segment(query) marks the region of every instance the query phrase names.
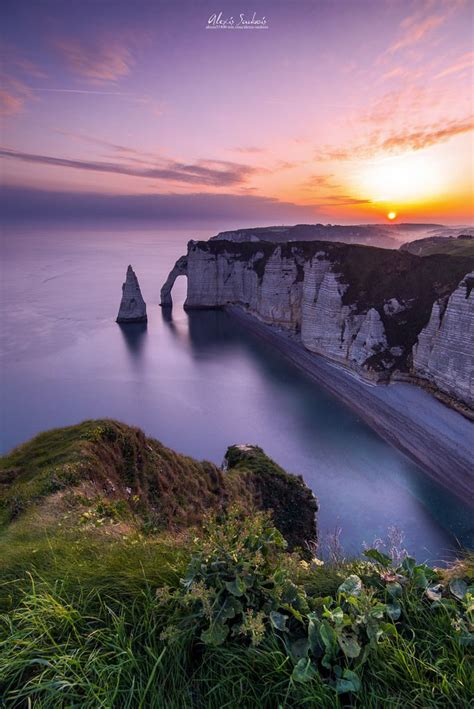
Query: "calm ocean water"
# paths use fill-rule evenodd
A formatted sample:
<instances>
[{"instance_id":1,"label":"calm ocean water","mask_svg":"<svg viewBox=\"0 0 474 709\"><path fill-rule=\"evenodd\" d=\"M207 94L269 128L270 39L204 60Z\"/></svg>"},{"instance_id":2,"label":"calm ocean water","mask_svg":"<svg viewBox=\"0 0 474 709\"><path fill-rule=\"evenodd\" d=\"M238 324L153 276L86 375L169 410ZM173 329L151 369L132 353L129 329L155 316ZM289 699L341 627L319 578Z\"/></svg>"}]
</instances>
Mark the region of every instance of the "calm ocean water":
<instances>
[{"instance_id":1,"label":"calm ocean water","mask_svg":"<svg viewBox=\"0 0 474 709\"><path fill-rule=\"evenodd\" d=\"M385 536L390 525L404 530L406 547L421 559L439 560L451 556L458 542L473 546L474 532L469 509L428 478L409 460L384 442L350 411L288 364L276 351L246 332L225 313L211 311L186 314L182 308L186 287L185 278L178 279L173 292L175 304L169 320L158 306L160 288L176 258L183 254L188 238L206 238L217 230L146 228L142 225L76 226L56 225L39 227L11 226L2 228L1 315L1 449L2 453L42 430L95 417L113 417L138 426L167 445L183 453L220 463L228 445L238 442L257 443L287 470L302 474L320 500L319 528L322 537L341 526L341 539L347 553L358 553L363 544ZM120 299L122 282L129 262L136 270L148 308L149 326L121 327L114 322Z\"/></svg>"}]
</instances>

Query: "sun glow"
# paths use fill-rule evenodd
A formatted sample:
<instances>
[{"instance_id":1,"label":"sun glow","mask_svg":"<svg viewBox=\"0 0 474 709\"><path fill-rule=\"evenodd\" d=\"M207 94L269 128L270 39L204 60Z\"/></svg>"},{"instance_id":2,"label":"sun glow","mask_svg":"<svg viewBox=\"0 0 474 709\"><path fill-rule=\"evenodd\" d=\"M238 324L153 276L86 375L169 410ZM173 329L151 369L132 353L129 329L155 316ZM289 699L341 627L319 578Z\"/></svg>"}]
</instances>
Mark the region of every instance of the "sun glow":
<instances>
[{"instance_id":1,"label":"sun glow","mask_svg":"<svg viewBox=\"0 0 474 709\"><path fill-rule=\"evenodd\" d=\"M412 203L431 198L438 194L442 186L442 172L439 165L423 151L375 160L363 167L358 177L358 190L376 202L399 202Z\"/></svg>"},{"instance_id":2,"label":"sun glow","mask_svg":"<svg viewBox=\"0 0 474 709\"><path fill-rule=\"evenodd\" d=\"M397 212L393 211L391 211L387 213L387 218L390 220L395 220L397 216Z\"/></svg>"}]
</instances>

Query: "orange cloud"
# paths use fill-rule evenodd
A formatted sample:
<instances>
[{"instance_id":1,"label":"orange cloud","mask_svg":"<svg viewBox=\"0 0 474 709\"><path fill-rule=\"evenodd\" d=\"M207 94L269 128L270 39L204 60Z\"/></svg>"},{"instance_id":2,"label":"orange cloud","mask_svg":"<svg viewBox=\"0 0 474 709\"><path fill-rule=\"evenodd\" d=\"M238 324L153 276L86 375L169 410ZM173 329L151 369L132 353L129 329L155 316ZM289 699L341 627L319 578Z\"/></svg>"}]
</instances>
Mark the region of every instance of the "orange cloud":
<instances>
[{"instance_id":1,"label":"orange cloud","mask_svg":"<svg viewBox=\"0 0 474 709\"><path fill-rule=\"evenodd\" d=\"M474 127L473 117L459 121L453 121L440 128L425 127L408 133L401 133L390 136L379 145L380 149L390 151L395 149L402 150L409 149L418 150L437 143L445 141L457 135L471 131Z\"/></svg>"},{"instance_id":2,"label":"orange cloud","mask_svg":"<svg viewBox=\"0 0 474 709\"><path fill-rule=\"evenodd\" d=\"M368 158L380 153L399 153L408 150L419 150L438 143L446 141L453 137L466 133L474 129L474 124L472 116L459 120L449 121L440 127L428 126L417 127L411 130L398 132L387 135L378 130L368 136L366 143L338 149L327 147L317 152L315 159L342 161L357 158Z\"/></svg>"},{"instance_id":3,"label":"orange cloud","mask_svg":"<svg viewBox=\"0 0 474 709\"><path fill-rule=\"evenodd\" d=\"M372 200L368 199L358 199L348 195L337 195L326 197L324 197L324 202L319 203L314 206L321 207L329 207L353 205L366 204L372 203Z\"/></svg>"},{"instance_id":4,"label":"orange cloud","mask_svg":"<svg viewBox=\"0 0 474 709\"><path fill-rule=\"evenodd\" d=\"M314 175L310 176L308 180L304 183L303 187L313 189L313 188L328 189L339 189L340 185L334 182L333 177L334 179L334 174L325 174L323 175Z\"/></svg>"}]
</instances>

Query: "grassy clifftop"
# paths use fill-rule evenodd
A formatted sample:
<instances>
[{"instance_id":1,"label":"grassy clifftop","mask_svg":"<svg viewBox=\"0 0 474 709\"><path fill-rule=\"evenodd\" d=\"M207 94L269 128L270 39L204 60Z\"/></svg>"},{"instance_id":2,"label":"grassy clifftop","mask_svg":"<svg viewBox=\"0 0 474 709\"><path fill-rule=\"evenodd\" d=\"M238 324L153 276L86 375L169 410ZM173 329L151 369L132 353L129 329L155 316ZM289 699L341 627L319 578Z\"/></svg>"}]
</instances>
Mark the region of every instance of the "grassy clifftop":
<instances>
[{"instance_id":1,"label":"grassy clifftop","mask_svg":"<svg viewBox=\"0 0 474 709\"><path fill-rule=\"evenodd\" d=\"M430 237L409 242L402 246L401 250L423 257L429 256L437 254L474 259L474 237L467 235L461 235L456 238Z\"/></svg>"},{"instance_id":2,"label":"grassy clifftop","mask_svg":"<svg viewBox=\"0 0 474 709\"><path fill-rule=\"evenodd\" d=\"M317 507L314 497L301 478L289 475L258 448L251 446L241 447L241 457L228 453L227 473L208 461L198 461L177 453L151 438L147 438L141 430L112 420L97 420L43 433L13 451L0 461L0 528L27 515L39 514L44 519L56 519L67 512L70 526L79 519L119 520L123 527L140 527L156 531L175 530L199 525L207 512L219 512L235 502L249 509L275 510L275 523L288 538L291 545L304 547L305 542L316 540L315 514ZM293 507L299 509L301 517L294 529L289 522Z\"/></svg>"},{"instance_id":3,"label":"grassy clifftop","mask_svg":"<svg viewBox=\"0 0 474 709\"><path fill-rule=\"evenodd\" d=\"M286 537L314 534L314 500L301 479L289 475L255 446L233 446L227 450L225 470L178 455L137 430L114 421L92 421L42 434L4 458L1 463L0 594L0 706L8 708L155 709L314 708L453 707L468 706L472 696L472 654L474 623L473 560L469 557L445 570L432 569L409 558L389 558L376 549L365 552L365 559L323 561L290 550Z\"/></svg>"}]
</instances>

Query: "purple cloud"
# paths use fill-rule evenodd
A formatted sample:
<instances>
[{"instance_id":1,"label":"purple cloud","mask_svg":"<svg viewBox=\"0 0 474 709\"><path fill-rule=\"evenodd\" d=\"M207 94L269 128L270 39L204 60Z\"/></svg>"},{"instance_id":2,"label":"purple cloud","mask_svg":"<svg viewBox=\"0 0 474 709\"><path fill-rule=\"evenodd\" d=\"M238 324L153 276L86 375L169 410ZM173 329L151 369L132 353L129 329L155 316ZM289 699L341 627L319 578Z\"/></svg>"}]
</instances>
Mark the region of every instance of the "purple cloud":
<instances>
[{"instance_id":1,"label":"purple cloud","mask_svg":"<svg viewBox=\"0 0 474 709\"><path fill-rule=\"evenodd\" d=\"M0 115L8 116L20 113L23 109L27 99L31 99L33 95L29 87L21 81L4 76L1 77L2 85L0 88Z\"/></svg>"},{"instance_id":2,"label":"purple cloud","mask_svg":"<svg viewBox=\"0 0 474 709\"><path fill-rule=\"evenodd\" d=\"M107 40L87 42L69 37L68 39L56 40L53 45L59 50L70 69L76 74L94 83L99 83L117 80L129 74L135 61L128 47L120 41L114 40Z\"/></svg>"},{"instance_id":3,"label":"purple cloud","mask_svg":"<svg viewBox=\"0 0 474 709\"><path fill-rule=\"evenodd\" d=\"M111 173L151 179L157 179L185 184L208 186L228 186L242 184L252 174L257 171L255 167L225 161L205 160L187 164L172 160L163 161L161 166L139 168L135 165L110 162L92 161L62 158L23 152L6 148L1 148L0 153L1 157L12 159L27 163L70 168L95 172Z\"/></svg>"},{"instance_id":4,"label":"purple cloud","mask_svg":"<svg viewBox=\"0 0 474 709\"><path fill-rule=\"evenodd\" d=\"M321 214L317 215L313 206L303 206L266 197L247 194L243 195L196 193L181 194L119 195L77 192L67 192L40 190L26 187L6 186L0 192L0 209L3 219L29 218L40 219L84 219L109 218L140 220L189 220L196 224L224 221L231 226L236 225L276 224L302 222L312 222L321 218Z\"/></svg>"}]
</instances>

